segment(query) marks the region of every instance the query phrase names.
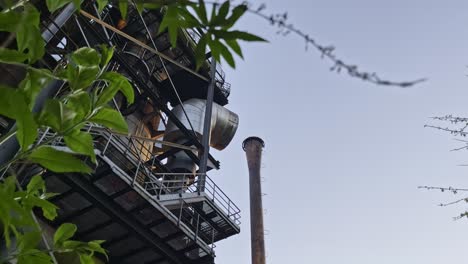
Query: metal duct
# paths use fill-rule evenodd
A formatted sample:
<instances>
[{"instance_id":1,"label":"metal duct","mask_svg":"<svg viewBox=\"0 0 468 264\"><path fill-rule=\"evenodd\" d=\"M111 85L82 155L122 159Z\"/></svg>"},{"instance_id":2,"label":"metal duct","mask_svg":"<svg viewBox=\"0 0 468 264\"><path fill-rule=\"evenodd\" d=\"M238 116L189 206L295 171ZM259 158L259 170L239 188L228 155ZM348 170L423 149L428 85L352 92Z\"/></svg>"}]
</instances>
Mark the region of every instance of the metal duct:
<instances>
[{"instance_id":1,"label":"metal duct","mask_svg":"<svg viewBox=\"0 0 468 264\"><path fill-rule=\"evenodd\" d=\"M213 108L211 122L210 141L210 146L219 150L223 150L231 141L234 136L238 126L239 120L238 115L220 105L213 103ZM193 98L184 102L184 107L191 124L197 136L201 138L203 131L203 127L206 104L206 100ZM182 172L195 172L196 168L191 158L183 151L177 153L174 157L169 158L167 166L173 170L178 170ZM164 140L166 141L183 144L185 139L184 135L170 119L165 130ZM189 129L191 128L186 116L185 115L181 105L178 105L171 110L181 122Z\"/></svg>"},{"instance_id":2,"label":"metal duct","mask_svg":"<svg viewBox=\"0 0 468 264\"><path fill-rule=\"evenodd\" d=\"M246 153L247 161L248 162L250 189L250 211L251 233L251 250L252 264L265 264L265 253L264 236L263 213L262 198L260 169L261 165L261 159L262 149L265 147L264 142L261 138L255 137L249 137L243 141L243 148Z\"/></svg>"},{"instance_id":3,"label":"metal duct","mask_svg":"<svg viewBox=\"0 0 468 264\"><path fill-rule=\"evenodd\" d=\"M211 121L210 146L219 150L223 150L231 141L234 136L238 126L239 120L238 115L234 113L222 106L215 103L213 103L213 109ZM204 119L206 100L200 99L189 99L183 103L186 112L195 132L198 137L202 135ZM172 142L178 141L183 135L176 125L169 120L165 133L164 140ZM177 105L172 111L185 126L190 129L190 125L183 112L181 105Z\"/></svg>"}]
</instances>

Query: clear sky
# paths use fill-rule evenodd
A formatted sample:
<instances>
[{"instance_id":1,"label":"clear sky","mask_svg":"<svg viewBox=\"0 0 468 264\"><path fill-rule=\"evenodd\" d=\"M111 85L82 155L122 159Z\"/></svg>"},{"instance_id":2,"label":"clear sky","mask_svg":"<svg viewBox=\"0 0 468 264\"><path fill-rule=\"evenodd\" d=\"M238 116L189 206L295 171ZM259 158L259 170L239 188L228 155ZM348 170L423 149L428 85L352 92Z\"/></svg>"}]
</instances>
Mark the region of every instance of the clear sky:
<instances>
[{"instance_id":1,"label":"clear sky","mask_svg":"<svg viewBox=\"0 0 468 264\"><path fill-rule=\"evenodd\" d=\"M468 163L466 151L452 152L448 150L461 145L448 134L422 127L431 122L429 116L451 114L468 116L468 1L412 0L322 0L285 1L271 0L266 2L269 12L289 11L290 21L322 43L336 45L338 56L367 70L377 72L383 77L397 81L427 77L430 81L409 89L377 86L330 72L328 62L321 60L314 50L304 51L304 42L292 35L285 37L275 35L276 30L260 19L246 16L238 26L270 39L270 44L243 44L246 62L239 62L236 71L225 68L232 87L229 108L240 115L240 127L234 140L226 150L215 154L221 161L222 170L211 174L243 211L242 233L217 244L217 263L224 264L250 263L248 180L245 156L240 144L246 136L255 135L264 138L266 145L263 164L264 190L267 260L268 264L299 263L342 264L436 264L468 261L468 220L453 221L452 217L467 209L464 204L442 208L435 205L463 197L439 192L418 190L416 186L425 185L468 187L468 167L456 166Z\"/></svg>"}]
</instances>

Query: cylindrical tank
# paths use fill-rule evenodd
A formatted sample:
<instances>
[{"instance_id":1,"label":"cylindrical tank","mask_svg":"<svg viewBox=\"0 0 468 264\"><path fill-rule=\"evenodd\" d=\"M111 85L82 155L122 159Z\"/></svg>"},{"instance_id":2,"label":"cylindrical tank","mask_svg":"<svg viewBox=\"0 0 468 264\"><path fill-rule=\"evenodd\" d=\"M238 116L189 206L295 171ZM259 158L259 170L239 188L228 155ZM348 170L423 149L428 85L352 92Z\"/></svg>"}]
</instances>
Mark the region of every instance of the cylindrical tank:
<instances>
[{"instance_id":1,"label":"cylindrical tank","mask_svg":"<svg viewBox=\"0 0 468 264\"><path fill-rule=\"evenodd\" d=\"M261 165L261 157L264 146L264 141L258 137L249 137L243 141L243 148L246 154L249 172L250 206L251 237L251 250L252 264L265 264L265 253L264 236L263 213L260 169Z\"/></svg>"},{"instance_id":2,"label":"cylindrical tank","mask_svg":"<svg viewBox=\"0 0 468 264\"><path fill-rule=\"evenodd\" d=\"M234 136L237 129L239 120L238 115L223 107L213 102L213 109L211 121L210 142L210 146L216 149L221 150L225 148L231 141ZM196 135L201 138L203 131L204 118L206 105L206 100L193 98L186 101L183 104L190 123L189 124L181 105L175 107L171 110L181 122L190 130L192 125ZM181 151L169 158L167 165L171 170L183 172L195 172L196 166L188 155L185 152ZM181 144L186 138L185 136L174 123L169 120L166 129L164 137L165 141L177 143ZM198 155L195 151L194 155Z\"/></svg>"}]
</instances>

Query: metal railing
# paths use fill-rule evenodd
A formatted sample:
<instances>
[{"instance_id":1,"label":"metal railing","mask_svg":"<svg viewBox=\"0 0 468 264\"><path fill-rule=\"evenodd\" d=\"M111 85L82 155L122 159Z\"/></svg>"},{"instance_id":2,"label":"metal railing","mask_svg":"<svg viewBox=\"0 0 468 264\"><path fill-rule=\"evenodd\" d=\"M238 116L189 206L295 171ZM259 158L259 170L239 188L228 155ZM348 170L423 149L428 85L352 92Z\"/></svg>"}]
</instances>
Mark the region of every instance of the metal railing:
<instances>
[{"instance_id":1,"label":"metal railing","mask_svg":"<svg viewBox=\"0 0 468 264\"><path fill-rule=\"evenodd\" d=\"M207 197L210 200L220 209L221 209L228 218L237 225L240 225L240 209L222 190L213 180L206 175L205 176L204 186L200 186L198 178L202 174L194 173L196 174L188 173L155 173L156 178L152 177L145 184L147 189L159 192L158 196L165 193L173 194L196 193L204 193Z\"/></svg>"},{"instance_id":2,"label":"metal railing","mask_svg":"<svg viewBox=\"0 0 468 264\"><path fill-rule=\"evenodd\" d=\"M206 242L206 243L211 244L211 248L212 254L215 247L216 247L214 243L216 237L218 233L217 231L204 217L182 200L180 204L179 215L178 219L193 230L194 230L194 235L193 239L196 240L199 238Z\"/></svg>"},{"instance_id":3,"label":"metal railing","mask_svg":"<svg viewBox=\"0 0 468 264\"><path fill-rule=\"evenodd\" d=\"M130 137L126 137L114 134L107 130L98 129L97 131L90 128L90 133L94 135L94 140L95 148L99 150L100 154L113 162L113 168L121 172L117 174L131 184L136 191L143 191L147 197L150 197L155 203L160 203L150 188L145 188L143 182L137 179L155 177L151 173L149 167L139 156L137 150L138 143L136 139ZM171 213L179 227L182 224L191 230L193 235L188 236L195 241L199 238L209 246L209 254L213 254L214 244L217 233L216 229L200 214L181 199L181 206L176 211ZM55 133L45 131L40 137L42 141L49 141L49 144L55 147L62 148L67 151L66 145L61 137L56 137ZM165 188L165 192L169 192L171 188ZM144 146L142 143L140 146Z\"/></svg>"},{"instance_id":4,"label":"metal railing","mask_svg":"<svg viewBox=\"0 0 468 264\"><path fill-rule=\"evenodd\" d=\"M240 225L240 210L236 204L226 195L216 183L207 176L204 182L204 186L199 186L198 177L201 174L181 173L160 173L154 172L155 158L145 139L139 138L135 138L131 136L125 136L116 134L106 129L95 127L88 127L87 131L91 133L94 139L95 149L99 150L100 155L105 157L110 160L134 187L137 186L142 189L153 199L159 202L159 198L163 195L172 194L180 194L181 202L185 204L183 208L183 216L186 218L191 214L199 220L209 223L197 212L191 213L194 209L183 200L183 194L202 194L233 223L238 226ZM41 141L50 141L50 145L67 149L63 139L52 132L46 131L40 137ZM186 224L189 223L189 219L180 219L181 213L178 220ZM196 233L201 232L197 228L193 229L194 225L187 225ZM203 237L205 242L210 244L214 242Z\"/></svg>"}]
</instances>

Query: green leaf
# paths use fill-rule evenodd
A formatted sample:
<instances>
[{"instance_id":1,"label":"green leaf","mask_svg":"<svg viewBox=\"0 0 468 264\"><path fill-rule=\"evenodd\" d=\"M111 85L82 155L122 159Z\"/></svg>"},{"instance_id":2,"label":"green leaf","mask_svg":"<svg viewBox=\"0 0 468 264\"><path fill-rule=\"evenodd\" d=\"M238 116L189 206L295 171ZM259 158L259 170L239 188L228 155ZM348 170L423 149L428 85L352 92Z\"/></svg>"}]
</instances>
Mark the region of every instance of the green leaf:
<instances>
[{"instance_id":1,"label":"green leaf","mask_svg":"<svg viewBox=\"0 0 468 264\"><path fill-rule=\"evenodd\" d=\"M3 31L11 32L15 32L17 28L21 21L21 16L16 12L11 11L9 12L0 12L0 30Z\"/></svg>"},{"instance_id":2,"label":"green leaf","mask_svg":"<svg viewBox=\"0 0 468 264\"><path fill-rule=\"evenodd\" d=\"M17 108L23 104L25 105L24 99L22 98L21 94L17 93L17 91L12 88L11 88L4 86L0 86L0 94L3 96L0 96L0 114L10 118L14 119L18 116L16 114Z\"/></svg>"},{"instance_id":3,"label":"green leaf","mask_svg":"<svg viewBox=\"0 0 468 264\"><path fill-rule=\"evenodd\" d=\"M90 96L90 94L84 91L80 91L72 94L68 97L67 106L72 111L76 113L76 117L75 118L77 122L81 121L91 112L92 108L92 104Z\"/></svg>"},{"instance_id":4,"label":"green leaf","mask_svg":"<svg viewBox=\"0 0 468 264\"><path fill-rule=\"evenodd\" d=\"M65 136L64 135L64 140L67 146L72 150L77 153L86 155L90 157L93 163L96 163L96 157L94 151L93 139L91 135L83 131L77 130Z\"/></svg>"},{"instance_id":5,"label":"green leaf","mask_svg":"<svg viewBox=\"0 0 468 264\"><path fill-rule=\"evenodd\" d=\"M238 40L236 39L247 41L260 41L267 42L267 40L253 34L247 32L239 31L235 30L235 31L215 30L214 29L213 33L216 37L221 38L227 40Z\"/></svg>"},{"instance_id":6,"label":"green leaf","mask_svg":"<svg viewBox=\"0 0 468 264\"><path fill-rule=\"evenodd\" d=\"M41 208L43 216L47 219L50 220L54 220L57 216L57 209L59 208L52 203L46 200L41 197L33 196L28 196L25 200L25 204L27 204L32 209L33 207L37 207Z\"/></svg>"},{"instance_id":7,"label":"green leaf","mask_svg":"<svg viewBox=\"0 0 468 264\"><path fill-rule=\"evenodd\" d=\"M7 63L22 63L26 60L28 59L28 55L18 51L18 50L9 49L5 48L0 48L0 62Z\"/></svg>"},{"instance_id":8,"label":"green leaf","mask_svg":"<svg viewBox=\"0 0 468 264\"><path fill-rule=\"evenodd\" d=\"M68 128L74 125L72 122L77 114L74 112L60 101L56 99L50 99L46 101L46 102L43 108L39 114L37 120L40 125L51 127L55 131L61 133L65 132Z\"/></svg>"},{"instance_id":9,"label":"green leaf","mask_svg":"<svg viewBox=\"0 0 468 264\"><path fill-rule=\"evenodd\" d=\"M177 43L178 27L173 26L169 26L168 30L170 39L170 44L171 42L172 47L176 47Z\"/></svg>"},{"instance_id":10,"label":"green leaf","mask_svg":"<svg viewBox=\"0 0 468 264\"><path fill-rule=\"evenodd\" d=\"M40 15L36 8L31 5L26 5L24 11L20 14L21 18L15 30L18 49L21 53L22 52L28 51L28 55L30 63L32 63L43 57L45 50L45 43L41 35L41 32L39 28Z\"/></svg>"},{"instance_id":11,"label":"green leaf","mask_svg":"<svg viewBox=\"0 0 468 264\"><path fill-rule=\"evenodd\" d=\"M16 189L16 178L12 176L8 177L7 177L3 183L0 183L1 188L4 193L9 196L12 196L14 193Z\"/></svg>"},{"instance_id":12,"label":"green leaf","mask_svg":"<svg viewBox=\"0 0 468 264\"><path fill-rule=\"evenodd\" d=\"M41 239L41 232L39 231L27 231L29 232L24 232L24 234L19 237L18 242L20 251L23 252L29 249L35 249L38 245Z\"/></svg>"},{"instance_id":13,"label":"green leaf","mask_svg":"<svg viewBox=\"0 0 468 264\"><path fill-rule=\"evenodd\" d=\"M81 10L81 4L83 0L72 0L73 3L75 7L78 11Z\"/></svg>"},{"instance_id":14,"label":"green leaf","mask_svg":"<svg viewBox=\"0 0 468 264\"><path fill-rule=\"evenodd\" d=\"M18 264L52 264L53 262L49 254L46 253L37 249L30 249L28 250L22 251L20 255L18 257Z\"/></svg>"},{"instance_id":15,"label":"green leaf","mask_svg":"<svg viewBox=\"0 0 468 264\"><path fill-rule=\"evenodd\" d=\"M99 78L106 81L110 84L107 88L104 88L103 92L99 96L97 105L103 105L110 101L114 97L116 92L120 90L126 98L129 104L132 104L134 101L134 90L132 86L126 77L116 72L104 72Z\"/></svg>"},{"instance_id":16,"label":"green leaf","mask_svg":"<svg viewBox=\"0 0 468 264\"><path fill-rule=\"evenodd\" d=\"M4 86L0 86L0 115L2 115L16 120L17 124L17 132L16 136L18 140L22 150L25 150L33 143L37 136L37 127L36 123L23 95L19 92L13 89Z\"/></svg>"},{"instance_id":17,"label":"green leaf","mask_svg":"<svg viewBox=\"0 0 468 264\"><path fill-rule=\"evenodd\" d=\"M99 65L101 61L101 56L95 49L84 47L77 50L72 54L71 58L74 64L68 64L64 74L70 83L70 87L74 90L81 90L86 88L90 86L96 79L97 75L100 71Z\"/></svg>"},{"instance_id":18,"label":"green leaf","mask_svg":"<svg viewBox=\"0 0 468 264\"><path fill-rule=\"evenodd\" d=\"M239 18L243 16L244 14L248 9L247 5L243 4L237 6L233 9L230 17L226 19L226 23L224 26L225 29L230 28L237 22Z\"/></svg>"},{"instance_id":19,"label":"green leaf","mask_svg":"<svg viewBox=\"0 0 468 264\"><path fill-rule=\"evenodd\" d=\"M128 5L128 1L126 0L120 0L118 4L122 19L126 20L127 19Z\"/></svg>"},{"instance_id":20,"label":"green leaf","mask_svg":"<svg viewBox=\"0 0 468 264\"><path fill-rule=\"evenodd\" d=\"M203 34L198 43L195 49L195 53L196 69L198 70L206 59L206 50L207 40L209 36L208 34Z\"/></svg>"},{"instance_id":21,"label":"green leaf","mask_svg":"<svg viewBox=\"0 0 468 264\"><path fill-rule=\"evenodd\" d=\"M46 0L46 2L48 9L51 13L55 12L56 10L73 1L71 0Z\"/></svg>"},{"instance_id":22,"label":"green leaf","mask_svg":"<svg viewBox=\"0 0 468 264\"><path fill-rule=\"evenodd\" d=\"M63 244L63 242L64 242L70 239L75 234L77 230L77 226L73 224L68 223L64 223L57 229L54 235L54 245L58 245L59 246Z\"/></svg>"},{"instance_id":23,"label":"green leaf","mask_svg":"<svg viewBox=\"0 0 468 264\"><path fill-rule=\"evenodd\" d=\"M226 21L226 17L229 11L230 7L230 1L225 1L221 6L218 13L210 22L210 24L215 25L221 24L221 23ZM214 6L213 9L215 9Z\"/></svg>"},{"instance_id":24,"label":"green leaf","mask_svg":"<svg viewBox=\"0 0 468 264\"><path fill-rule=\"evenodd\" d=\"M141 14L142 14L144 7L144 3L140 1L136 1L136 8L138 13Z\"/></svg>"},{"instance_id":25,"label":"green leaf","mask_svg":"<svg viewBox=\"0 0 468 264\"><path fill-rule=\"evenodd\" d=\"M83 247L84 243L84 242L72 240L67 240L62 243L61 248L70 250L75 251L79 250L78 249Z\"/></svg>"},{"instance_id":26,"label":"green leaf","mask_svg":"<svg viewBox=\"0 0 468 264\"><path fill-rule=\"evenodd\" d=\"M71 86L73 90L82 90L88 88L95 81L100 70L98 66L89 67L85 67L79 66L77 71L74 77L71 81Z\"/></svg>"},{"instance_id":27,"label":"green leaf","mask_svg":"<svg viewBox=\"0 0 468 264\"><path fill-rule=\"evenodd\" d=\"M89 242L88 241L88 246L92 251L100 253L106 256L107 259L107 253L105 249L103 248L102 248L101 244L105 242L105 240L94 240Z\"/></svg>"},{"instance_id":28,"label":"green leaf","mask_svg":"<svg viewBox=\"0 0 468 264\"><path fill-rule=\"evenodd\" d=\"M98 99L96 103L96 106L104 106L108 104L116 94L119 90L119 85L115 82L110 82L108 86L107 87L103 87L101 92L99 94Z\"/></svg>"},{"instance_id":29,"label":"green leaf","mask_svg":"<svg viewBox=\"0 0 468 264\"><path fill-rule=\"evenodd\" d=\"M178 8L174 6L168 6L165 14L161 23L159 27L159 31L160 33L167 29L169 34L170 42L173 47L175 47L177 42L178 29L180 25L181 21L180 22L179 17Z\"/></svg>"},{"instance_id":30,"label":"green leaf","mask_svg":"<svg viewBox=\"0 0 468 264\"><path fill-rule=\"evenodd\" d=\"M221 44L219 40L208 40L208 44L210 48L211 52L212 55L214 59L218 62L220 62L221 50Z\"/></svg>"},{"instance_id":31,"label":"green leaf","mask_svg":"<svg viewBox=\"0 0 468 264\"><path fill-rule=\"evenodd\" d=\"M102 125L106 127L122 133L128 133L128 127L126 121L118 111L105 107L106 108L102 108L88 121L93 122Z\"/></svg>"},{"instance_id":32,"label":"green leaf","mask_svg":"<svg viewBox=\"0 0 468 264\"><path fill-rule=\"evenodd\" d=\"M25 78L19 85L19 89L23 94L27 104L28 104L30 109L32 109L34 105L36 97L39 93L51 79L49 76L53 74L49 70L45 69L37 69L33 70L29 70Z\"/></svg>"},{"instance_id":33,"label":"green leaf","mask_svg":"<svg viewBox=\"0 0 468 264\"><path fill-rule=\"evenodd\" d=\"M62 123L63 109L63 105L60 101L52 99L48 99L50 100L47 100L44 106L37 119L38 123L41 125L50 127L57 132L63 131L62 130Z\"/></svg>"},{"instance_id":34,"label":"green leaf","mask_svg":"<svg viewBox=\"0 0 468 264\"><path fill-rule=\"evenodd\" d=\"M243 58L243 54L240 46L236 40L225 40L226 44L238 55L242 58Z\"/></svg>"},{"instance_id":35,"label":"green leaf","mask_svg":"<svg viewBox=\"0 0 468 264\"><path fill-rule=\"evenodd\" d=\"M230 7L230 1L225 1L221 6L220 8L217 16L223 18L223 19L226 18L227 15L229 11Z\"/></svg>"},{"instance_id":36,"label":"green leaf","mask_svg":"<svg viewBox=\"0 0 468 264\"><path fill-rule=\"evenodd\" d=\"M98 10L100 14L101 13L106 5L108 4L109 0L96 0L98 6Z\"/></svg>"},{"instance_id":37,"label":"green leaf","mask_svg":"<svg viewBox=\"0 0 468 264\"><path fill-rule=\"evenodd\" d=\"M203 0L199 0L198 3L198 5L192 5L192 9L193 7L195 11L202 22L202 23L207 24L209 23L207 16L206 8L205 4Z\"/></svg>"},{"instance_id":38,"label":"green leaf","mask_svg":"<svg viewBox=\"0 0 468 264\"><path fill-rule=\"evenodd\" d=\"M107 45L103 44L101 46L100 44L101 52L101 57L100 66L103 68L107 65L112 58L113 56L114 51L114 47L108 47Z\"/></svg>"},{"instance_id":39,"label":"green leaf","mask_svg":"<svg viewBox=\"0 0 468 264\"><path fill-rule=\"evenodd\" d=\"M196 17L189 12L186 7L182 6L181 7L177 7L179 15L181 16L180 27L185 28L191 28L200 27L202 26Z\"/></svg>"},{"instance_id":40,"label":"green leaf","mask_svg":"<svg viewBox=\"0 0 468 264\"><path fill-rule=\"evenodd\" d=\"M217 8L219 4L220 3L213 3L212 9L211 10L211 14L209 24L208 22L209 27L213 27L214 23L213 24L214 19L215 21Z\"/></svg>"},{"instance_id":41,"label":"green leaf","mask_svg":"<svg viewBox=\"0 0 468 264\"><path fill-rule=\"evenodd\" d=\"M87 254L79 254L80 262L82 264L95 264L95 263L92 256Z\"/></svg>"},{"instance_id":42,"label":"green leaf","mask_svg":"<svg viewBox=\"0 0 468 264\"><path fill-rule=\"evenodd\" d=\"M93 171L80 160L75 157L71 154L67 152L57 150L49 146L41 146L36 149L30 154L28 158L33 162L37 163L46 168L54 172L59 172L57 173L66 172L77 172L90 173Z\"/></svg>"},{"instance_id":43,"label":"green leaf","mask_svg":"<svg viewBox=\"0 0 468 264\"><path fill-rule=\"evenodd\" d=\"M45 192L45 182L40 175L36 175L32 177L27 186L27 193L30 194L37 194Z\"/></svg>"},{"instance_id":44,"label":"green leaf","mask_svg":"<svg viewBox=\"0 0 468 264\"><path fill-rule=\"evenodd\" d=\"M101 58L98 52L94 49L87 47L83 47L73 52L71 57L72 59L77 65L85 67L93 67L98 66L101 60Z\"/></svg>"},{"instance_id":45,"label":"green leaf","mask_svg":"<svg viewBox=\"0 0 468 264\"><path fill-rule=\"evenodd\" d=\"M30 4L25 4L23 9L20 13L15 9L0 13L0 31L4 31L11 32L16 34L16 40L19 54L27 52L29 62L33 63L43 56L45 44L41 36L40 28L39 27L40 15L36 8Z\"/></svg>"},{"instance_id":46,"label":"green leaf","mask_svg":"<svg viewBox=\"0 0 468 264\"><path fill-rule=\"evenodd\" d=\"M220 49L222 57L224 58L229 65L233 68L235 68L235 62L233 57L231 53L226 46L224 46L220 41Z\"/></svg>"}]
</instances>

